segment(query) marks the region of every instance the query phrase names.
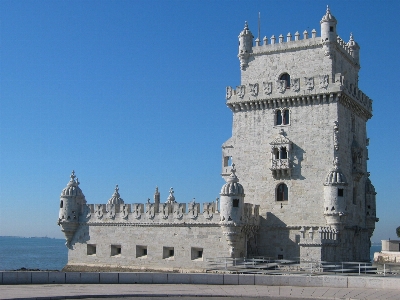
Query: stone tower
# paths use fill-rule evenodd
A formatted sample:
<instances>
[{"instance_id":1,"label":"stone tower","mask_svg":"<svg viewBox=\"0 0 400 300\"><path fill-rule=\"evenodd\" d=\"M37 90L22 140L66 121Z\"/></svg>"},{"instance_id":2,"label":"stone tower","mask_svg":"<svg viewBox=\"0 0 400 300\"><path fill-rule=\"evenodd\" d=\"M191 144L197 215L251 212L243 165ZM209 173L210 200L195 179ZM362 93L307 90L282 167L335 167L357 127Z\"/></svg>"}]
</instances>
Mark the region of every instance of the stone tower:
<instances>
[{"instance_id":1,"label":"stone tower","mask_svg":"<svg viewBox=\"0 0 400 300\"><path fill-rule=\"evenodd\" d=\"M79 180L76 178L74 170L70 176L70 180L67 185L62 191L60 198L60 205L58 223L66 237L66 245L69 246L72 239L79 226L79 218L83 211L83 207L86 203L85 197L82 191L79 187Z\"/></svg>"},{"instance_id":2,"label":"stone tower","mask_svg":"<svg viewBox=\"0 0 400 300\"><path fill-rule=\"evenodd\" d=\"M300 257L304 260L321 260L364 261L369 260L370 239L377 221L375 214L375 191L367 174L367 145L366 123L372 116L372 101L359 89L358 74L360 68L359 53L360 48L351 33L349 42L344 42L337 34L337 21L328 8L320 23L321 37L315 31L283 35L264 37L262 46L258 40L253 47L253 36L247 24L239 36L239 57L241 73L241 84L235 88L226 87L227 105L233 113L233 124L232 137L222 145L222 176L229 181L229 160L235 161L238 176L246 192L246 201L260 206L260 225L257 248L258 255L280 258L291 258Z\"/></svg>"}]
</instances>

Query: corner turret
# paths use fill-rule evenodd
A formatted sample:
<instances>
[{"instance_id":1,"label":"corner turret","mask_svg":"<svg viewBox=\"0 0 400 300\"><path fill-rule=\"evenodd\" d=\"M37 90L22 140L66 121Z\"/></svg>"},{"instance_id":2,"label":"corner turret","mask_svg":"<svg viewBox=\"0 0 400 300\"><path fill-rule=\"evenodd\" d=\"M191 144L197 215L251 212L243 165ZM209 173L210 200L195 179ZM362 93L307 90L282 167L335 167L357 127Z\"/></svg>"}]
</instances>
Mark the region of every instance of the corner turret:
<instances>
[{"instance_id":1,"label":"corner turret","mask_svg":"<svg viewBox=\"0 0 400 300\"><path fill-rule=\"evenodd\" d=\"M114 192L112 196L108 201L107 204L124 204L124 202L122 198L120 198L119 189L118 185L117 184Z\"/></svg>"},{"instance_id":2,"label":"corner turret","mask_svg":"<svg viewBox=\"0 0 400 300\"><path fill-rule=\"evenodd\" d=\"M254 37L248 27L247 21L246 20L244 28L240 33L238 37L239 39L239 52L238 57L240 61L240 64L241 70L245 70L248 65L249 57L252 52L253 43L253 39Z\"/></svg>"},{"instance_id":3,"label":"corner turret","mask_svg":"<svg viewBox=\"0 0 400 300\"><path fill-rule=\"evenodd\" d=\"M352 32L350 35L350 39L347 45L350 50L350 54L351 54L358 65L360 64L359 57L359 53L360 47L357 42L354 41L354 38Z\"/></svg>"},{"instance_id":4,"label":"corner turret","mask_svg":"<svg viewBox=\"0 0 400 300\"><path fill-rule=\"evenodd\" d=\"M339 226L346 214L347 207L346 206L346 198L347 194L345 188L348 184L345 177L339 168L338 158L336 157L333 163L334 167L330 170L326 177L324 185L324 214L327 224L335 228L335 229L339 229Z\"/></svg>"},{"instance_id":5,"label":"corner turret","mask_svg":"<svg viewBox=\"0 0 400 300\"><path fill-rule=\"evenodd\" d=\"M70 176L70 180L67 185L62 191L60 198L60 206L58 222L57 224L62 227L62 232L64 232L66 239L66 245L69 246L73 236L79 226L79 216L82 212L83 207L86 203L85 197L82 191L79 187L79 180L76 178L74 170Z\"/></svg>"},{"instance_id":6,"label":"corner turret","mask_svg":"<svg viewBox=\"0 0 400 300\"><path fill-rule=\"evenodd\" d=\"M329 6L327 6L326 14L323 16L320 22L321 26L321 40L324 46L323 47L325 51L325 55L330 56L331 52L331 47L332 43L336 43L337 35L336 28L337 22L336 18L332 15L330 11Z\"/></svg>"}]
</instances>

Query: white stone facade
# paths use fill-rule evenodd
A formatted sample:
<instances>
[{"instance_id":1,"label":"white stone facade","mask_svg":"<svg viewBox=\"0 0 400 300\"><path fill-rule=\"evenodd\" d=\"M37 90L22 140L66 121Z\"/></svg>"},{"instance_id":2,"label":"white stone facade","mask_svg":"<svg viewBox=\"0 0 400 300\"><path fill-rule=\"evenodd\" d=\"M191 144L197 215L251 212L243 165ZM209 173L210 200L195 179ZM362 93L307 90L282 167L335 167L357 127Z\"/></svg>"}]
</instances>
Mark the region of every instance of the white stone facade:
<instances>
[{"instance_id":1,"label":"white stone facade","mask_svg":"<svg viewBox=\"0 0 400 300\"><path fill-rule=\"evenodd\" d=\"M222 145L222 176L228 181L221 189L220 213L218 203L205 203L202 212L199 204L190 203L186 212L186 204L176 203L172 189L165 205L160 203L160 193L156 190L153 204L125 204L119 196L118 187L108 204L87 205L74 174L62 195L59 222L66 235L69 251L69 265L95 265L155 269L204 270L206 257L240 257L256 255L278 259L299 257L304 260L354 261L369 260L370 239L375 227L376 217L375 190L368 177L367 166L368 157L366 123L372 116L372 101L358 88L359 48L352 35L347 43L337 36L336 29L337 22L328 9L321 21L321 36L317 37L316 31L278 37L264 38L262 46L258 40L253 47L253 36L246 23L239 37L239 57L241 72L240 86L226 88L226 103L233 113L233 136ZM65 191L75 190L71 195Z\"/></svg>"}]
</instances>

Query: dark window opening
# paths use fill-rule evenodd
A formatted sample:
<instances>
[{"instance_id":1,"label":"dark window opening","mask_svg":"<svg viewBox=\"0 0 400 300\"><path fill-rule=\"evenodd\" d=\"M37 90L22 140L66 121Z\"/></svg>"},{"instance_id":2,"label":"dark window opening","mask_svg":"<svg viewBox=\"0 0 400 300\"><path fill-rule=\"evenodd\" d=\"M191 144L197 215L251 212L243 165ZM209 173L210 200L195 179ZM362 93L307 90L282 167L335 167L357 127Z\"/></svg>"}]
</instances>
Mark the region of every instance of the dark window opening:
<instances>
[{"instance_id":1,"label":"dark window opening","mask_svg":"<svg viewBox=\"0 0 400 300\"><path fill-rule=\"evenodd\" d=\"M174 258L174 247L163 247L163 258L166 259L170 258L170 259Z\"/></svg>"},{"instance_id":2,"label":"dark window opening","mask_svg":"<svg viewBox=\"0 0 400 300\"><path fill-rule=\"evenodd\" d=\"M280 158L283 159L287 159L287 152L286 147L283 147L281 150L281 154Z\"/></svg>"},{"instance_id":3,"label":"dark window opening","mask_svg":"<svg viewBox=\"0 0 400 300\"><path fill-rule=\"evenodd\" d=\"M233 199L233 207L239 207L239 199Z\"/></svg>"},{"instance_id":4,"label":"dark window opening","mask_svg":"<svg viewBox=\"0 0 400 300\"><path fill-rule=\"evenodd\" d=\"M277 188L277 198L276 196L277 201L288 201L288 190L287 185L282 183Z\"/></svg>"},{"instance_id":5,"label":"dark window opening","mask_svg":"<svg viewBox=\"0 0 400 300\"><path fill-rule=\"evenodd\" d=\"M191 247L191 260L202 261L203 259L203 248L193 247Z\"/></svg>"},{"instance_id":6,"label":"dark window opening","mask_svg":"<svg viewBox=\"0 0 400 300\"><path fill-rule=\"evenodd\" d=\"M290 89L290 75L287 73L285 73L280 76L280 80L285 80L286 84L286 88L289 89Z\"/></svg>"},{"instance_id":7,"label":"dark window opening","mask_svg":"<svg viewBox=\"0 0 400 300\"><path fill-rule=\"evenodd\" d=\"M344 189L338 189L338 197L343 197L344 193Z\"/></svg>"},{"instance_id":8,"label":"dark window opening","mask_svg":"<svg viewBox=\"0 0 400 300\"><path fill-rule=\"evenodd\" d=\"M330 26L330 32L333 32L333 26Z\"/></svg>"},{"instance_id":9,"label":"dark window opening","mask_svg":"<svg viewBox=\"0 0 400 300\"><path fill-rule=\"evenodd\" d=\"M60 208L63 208L63 201L61 200L60 204Z\"/></svg>"},{"instance_id":10,"label":"dark window opening","mask_svg":"<svg viewBox=\"0 0 400 300\"><path fill-rule=\"evenodd\" d=\"M169 250L169 255L170 257L174 256L174 249L170 249L172 250Z\"/></svg>"},{"instance_id":11,"label":"dark window opening","mask_svg":"<svg viewBox=\"0 0 400 300\"><path fill-rule=\"evenodd\" d=\"M283 117L283 119L282 124L284 125L288 125L290 121L289 112L289 110L284 110Z\"/></svg>"},{"instance_id":12,"label":"dark window opening","mask_svg":"<svg viewBox=\"0 0 400 300\"><path fill-rule=\"evenodd\" d=\"M137 245L136 248L136 255L137 259L139 257L143 257L147 256L147 246L145 246Z\"/></svg>"},{"instance_id":13,"label":"dark window opening","mask_svg":"<svg viewBox=\"0 0 400 300\"><path fill-rule=\"evenodd\" d=\"M280 110L277 110L276 117L276 125L282 125L282 114Z\"/></svg>"},{"instance_id":14,"label":"dark window opening","mask_svg":"<svg viewBox=\"0 0 400 300\"><path fill-rule=\"evenodd\" d=\"M281 254L279 254L278 257L278 259L283 259L283 255Z\"/></svg>"},{"instance_id":15,"label":"dark window opening","mask_svg":"<svg viewBox=\"0 0 400 300\"><path fill-rule=\"evenodd\" d=\"M116 256L121 254L121 245L111 245L111 256Z\"/></svg>"},{"instance_id":16,"label":"dark window opening","mask_svg":"<svg viewBox=\"0 0 400 300\"><path fill-rule=\"evenodd\" d=\"M96 255L96 245L94 244L87 244L87 255Z\"/></svg>"}]
</instances>

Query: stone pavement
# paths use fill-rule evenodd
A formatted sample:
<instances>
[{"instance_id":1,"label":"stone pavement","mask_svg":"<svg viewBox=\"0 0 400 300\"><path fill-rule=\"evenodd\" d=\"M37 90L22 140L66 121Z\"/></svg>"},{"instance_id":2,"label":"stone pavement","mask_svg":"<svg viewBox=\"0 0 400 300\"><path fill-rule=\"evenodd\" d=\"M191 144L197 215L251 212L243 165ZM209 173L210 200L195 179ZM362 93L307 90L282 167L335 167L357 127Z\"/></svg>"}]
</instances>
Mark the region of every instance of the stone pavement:
<instances>
[{"instance_id":1,"label":"stone pavement","mask_svg":"<svg viewBox=\"0 0 400 300\"><path fill-rule=\"evenodd\" d=\"M203 285L181 284L74 284L48 284L44 285L0 285L0 299L70 299L105 298L112 298L133 297L137 298L150 297L171 297L175 298L180 297L204 297L208 298L219 297L224 297L225 299L236 298L249 298L253 297L262 298L272 298L277 299L281 298L314 299L400 299L400 291L387 289L345 288L319 287L268 286L256 285Z\"/></svg>"}]
</instances>

